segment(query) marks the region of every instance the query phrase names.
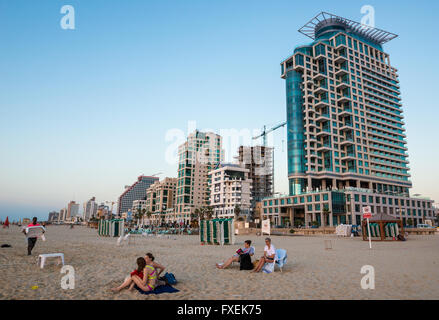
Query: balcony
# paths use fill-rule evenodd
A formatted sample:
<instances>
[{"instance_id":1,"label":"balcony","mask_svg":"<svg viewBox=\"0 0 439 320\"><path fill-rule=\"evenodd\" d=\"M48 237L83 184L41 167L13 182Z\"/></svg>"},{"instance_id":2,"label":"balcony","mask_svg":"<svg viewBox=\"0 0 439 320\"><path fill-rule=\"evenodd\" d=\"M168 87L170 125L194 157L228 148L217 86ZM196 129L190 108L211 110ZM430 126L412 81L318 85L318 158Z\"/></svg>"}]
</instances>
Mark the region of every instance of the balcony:
<instances>
[{"instance_id":1,"label":"balcony","mask_svg":"<svg viewBox=\"0 0 439 320\"><path fill-rule=\"evenodd\" d=\"M295 62L294 61L293 68L295 71L303 71L304 69L304 65L299 64Z\"/></svg>"},{"instance_id":2,"label":"balcony","mask_svg":"<svg viewBox=\"0 0 439 320\"><path fill-rule=\"evenodd\" d=\"M310 151L309 153L311 158L317 158L317 155L315 151Z\"/></svg>"},{"instance_id":3,"label":"balcony","mask_svg":"<svg viewBox=\"0 0 439 320\"><path fill-rule=\"evenodd\" d=\"M331 134L331 133L330 129L325 128L318 132L316 134L317 137L324 136L330 136Z\"/></svg>"},{"instance_id":4,"label":"balcony","mask_svg":"<svg viewBox=\"0 0 439 320\"><path fill-rule=\"evenodd\" d=\"M342 131L353 130L353 124L351 123L346 123L341 126L339 130Z\"/></svg>"},{"instance_id":5,"label":"balcony","mask_svg":"<svg viewBox=\"0 0 439 320\"><path fill-rule=\"evenodd\" d=\"M343 117L347 116L351 116L352 114L352 109L350 108L344 108L342 112L339 113L339 116Z\"/></svg>"},{"instance_id":6,"label":"balcony","mask_svg":"<svg viewBox=\"0 0 439 320\"><path fill-rule=\"evenodd\" d=\"M318 122L330 121L330 115L326 113L322 114L320 114L316 119L315 121Z\"/></svg>"},{"instance_id":7,"label":"balcony","mask_svg":"<svg viewBox=\"0 0 439 320\"><path fill-rule=\"evenodd\" d=\"M349 73L348 69L345 67L341 67L340 69L335 72L335 74L337 77L341 77Z\"/></svg>"},{"instance_id":8,"label":"balcony","mask_svg":"<svg viewBox=\"0 0 439 320\"><path fill-rule=\"evenodd\" d=\"M322 94L327 92L328 90L328 89L327 85L322 85L320 86L316 89L314 91L315 94Z\"/></svg>"},{"instance_id":9,"label":"balcony","mask_svg":"<svg viewBox=\"0 0 439 320\"><path fill-rule=\"evenodd\" d=\"M344 155L342 155L341 159L342 161L355 160L356 158L355 153L351 152L349 153L348 153Z\"/></svg>"},{"instance_id":10,"label":"balcony","mask_svg":"<svg viewBox=\"0 0 439 320\"><path fill-rule=\"evenodd\" d=\"M337 100L337 102L342 103L349 102L351 97L349 96L351 95L344 95L340 97Z\"/></svg>"},{"instance_id":11,"label":"balcony","mask_svg":"<svg viewBox=\"0 0 439 320\"><path fill-rule=\"evenodd\" d=\"M313 76L313 80L319 81L325 78L326 76L325 74L321 73L317 73L317 74Z\"/></svg>"},{"instance_id":12,"label":"balcony","mask_svg":"<svg viewBox=\"0 0 439 320\"><path fill-rule=\"evenodd\" d=\"M334 60L335 63L343 63L347 61L348 60L346 56L347 55L340 54L342 55L337 56Z\"/></svg>"},{"instance_id":13,"label":"balcony","mask_svg":"<svg viewBox=\"0 0 439 320\"><path fill-rule=\"evenodd\" d=\"M339 82L336 86L336 90L341 90L345 89L349 87L349 81L343 81Z\"/></svg>"},{"instance_id":14,"label":"balcony","mask_svg":"<svg viewBox=\"0 0 439 320\"><path fill-rule=\"evenodd\" d=\"M346 43L342 42L340 42L337 46L336 44L336 49L338 50L344 48L347 50L347 46Z\"/></svg>"},{"instance_id":15,"label":"balcony","mask_svg":"<svg viewBox=\"0 0 439 320\"><path fill-rule=\"evenodd\" d=\"M345 139L340 141L340 146L354 145L354 141L353 138L347 138Z\"/></svg>"},{"instance_id":16,"label":"balcony","mask_svg":"<svg viewBox=\"0 0 439 320\"><path fill-rule=\"evenodd\" d=\"M330 151L331 149L331 144L329 143L324 143L326 144L321 145L323 144L318 144L317 149L317 151Z\"/></svg>"},{"instance_id":17,"label":"balcony","mask_svg":"<svg viewBox=\"0 0 439 320\"><path fill-rule=\"evenodd\" d=\"M315 103L315 107L316 109L325 107L329 107L329 103L328 99L323 99L321 100L320 100Z\"/></svg>"}]
</instances>

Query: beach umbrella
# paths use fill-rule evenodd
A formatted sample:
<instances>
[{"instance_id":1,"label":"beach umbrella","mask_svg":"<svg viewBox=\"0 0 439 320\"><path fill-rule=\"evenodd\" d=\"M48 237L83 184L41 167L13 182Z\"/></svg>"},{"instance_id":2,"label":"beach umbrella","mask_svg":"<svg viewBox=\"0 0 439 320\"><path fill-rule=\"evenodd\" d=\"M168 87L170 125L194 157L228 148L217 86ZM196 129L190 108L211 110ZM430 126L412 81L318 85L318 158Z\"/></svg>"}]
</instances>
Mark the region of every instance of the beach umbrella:
<instances>
[{"instance_id":1,"label":"beach umbrella","mask_svg":"<svg viewBox=\"0 0 439 320\"><path fill-rule=\"evenodd\" d=\"M9 227L9 222L8 217L7 215L5 222L4 221L4 226Z\"/></svg>"}]
</instances>

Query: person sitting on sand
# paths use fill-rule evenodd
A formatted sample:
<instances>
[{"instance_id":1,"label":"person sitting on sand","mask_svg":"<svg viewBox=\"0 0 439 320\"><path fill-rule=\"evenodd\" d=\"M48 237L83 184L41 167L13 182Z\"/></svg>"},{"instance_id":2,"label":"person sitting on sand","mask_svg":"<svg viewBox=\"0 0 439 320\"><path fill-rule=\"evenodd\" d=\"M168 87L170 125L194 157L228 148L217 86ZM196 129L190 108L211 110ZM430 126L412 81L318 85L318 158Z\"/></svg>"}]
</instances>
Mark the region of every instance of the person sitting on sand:
<instances>
[{"instance_id":1,"label":"person sitting on sand","mask_svg":"<svg viewBox=\"0 0 439 320\"><path fill-rule=\"evenodd\" d=\"M221 265L217 263L216 266L219 269L224 269L231 265L234 262L240 262L240 259L241 255L246 254L250 254L248 255L253 256L255 252L254 247L251 247L251 240L246 240L244 243L244 248L242 249L238 249L236 253L230 258Z\"/></svg>"},{"instance_id":2,"label":"person sitting on sand","mask_svg":"<svg viewBox=\"0 0 439 320\"><path fill-rule=\"evenodd\" d=\"M265 263L274 263L274 261L276 249L271 243L271 239L266 237L265 242L266 244L264 248L264 256L261 257L256 268L251 272L260 272Z\"/></svg>"},{"instance_id":3,"label":"person sitting on sand","mask_svg":"<svg viewBox=\"0 0 439 320\"><path fill-rule=\"evenodd\" d=\"M127 287L130 286L130 290L134 287L134 283L132 279L133 276L135 275L142 279L143 279L144 275L144 271L146 266L146 262L144 258L142 257L138 257L136 263L137 261L137 269L130 273L130 276L126 278L122 284L118 287L110 289L114 292L118 292Z\"/></svg>"},{"instance_id":4,"label":"person sitting on sand","mask_svg":"<svg viewBox=\"0 0 439 320\"><path fill-rule=\"evenodd\" d=\"M152 291L158 286L167 284L164 281L158 280L158 276L164 269L164 267L154 262L154 257L151 253L147 253L145 258L141 257L137 258L137 262L138 268L129 274L131 275L126 278L122 284L118 287L111 289L114 292L118 292L127 287L131 290L133 289L135 285L142 290L146 292L148 291ZM154 266L155 265L161 270L159 274L157 272Z\"/></svg>"},{"instance_id":5,"label":"person sitting on sand","mask_svg":"<svg viewBox=\"0 0 439 320\"><path fill-rule=\"evenodd\" d=\"M153 253L146 253L145 257L144 257L147 264L152 266L153 267L157 270L158 270L157 277L159 277L165 269L165 267L164 266L159 264L154 261L155 259L155 257L151 254Z\"/></svg>"}]
</instances>

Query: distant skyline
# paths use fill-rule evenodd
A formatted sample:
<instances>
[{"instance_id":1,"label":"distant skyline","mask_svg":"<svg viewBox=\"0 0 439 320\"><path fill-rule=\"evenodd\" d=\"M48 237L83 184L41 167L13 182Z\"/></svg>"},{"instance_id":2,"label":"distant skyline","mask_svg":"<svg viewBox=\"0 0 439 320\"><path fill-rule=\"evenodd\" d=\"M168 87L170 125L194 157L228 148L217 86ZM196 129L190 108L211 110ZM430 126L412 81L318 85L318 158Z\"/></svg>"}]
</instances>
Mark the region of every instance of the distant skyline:
<instances>
[{"instance_id":1,"label":"distant skyline","mask_svg":"<svg viewBox=\"0 0 439 320\"><path fill-rule=\"evenodd\" d=\"M311 2L275 1L154 1L145 0L43 1L37 2L0 0L0 35L2 42L0 53L0 146L3 151L0 157L0 219L17 220L21 217L46 219L50 211L58 211L73 200L81 205L95 195L97 202L116 201L126 185L134 183L140 174L151 175L161 172L160 178L177 176L177 165L166 162L166 152L174 141L166 141L166 134L177 129L187 134L189 121L195 121L198 130L210 129L220 134L220 129L258 130L267 124L267 129L285 120L285 83L280 77L280 62L293 53L293 48L312 41L296 31L322 10L357 21L362 20L361 7L368 4L374 7L376 27L400 35L383 47L390 55L390 62L399 72L412 182L411 194L418 194L439 201L437 160L439 156L437 125L439 113L436 103L437 51L435 16L439 3L419 0L415 6L412 1L315 1ZM275 192L287 193L286 131L284 127L273 134L275 153ZM75 30L63 30L60 25L62 6L67 4L75 7Z\"/></svg>"}]
</instances>

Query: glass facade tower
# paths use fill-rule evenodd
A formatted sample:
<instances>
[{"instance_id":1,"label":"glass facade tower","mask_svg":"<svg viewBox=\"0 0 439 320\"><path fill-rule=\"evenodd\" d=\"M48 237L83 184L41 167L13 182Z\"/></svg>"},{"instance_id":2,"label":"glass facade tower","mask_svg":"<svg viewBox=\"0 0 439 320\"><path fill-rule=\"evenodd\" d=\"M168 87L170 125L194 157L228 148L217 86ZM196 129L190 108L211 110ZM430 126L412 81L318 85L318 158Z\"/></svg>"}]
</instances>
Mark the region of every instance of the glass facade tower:
<instances>
[{"instance_id":1,"label":"glass facade tower","mask_svg":"<svg viewBox=\"0 0 439 320\"><path fill-rule=\"evenodd\" d=\"M281 63L282 76L286 81L288 144L288 167L290 196L317 189L342 189L346 187L354 187L372 189L378 192L388 192L407 195L410 187L405 131L397 70L390 63L389 55L383 51L382 44L397 36L378 29L363 26L352 21L323 12L299 31L311 37L314 41L308 45L297 47L293 55Z\"/></svg>"}]
</instances>

